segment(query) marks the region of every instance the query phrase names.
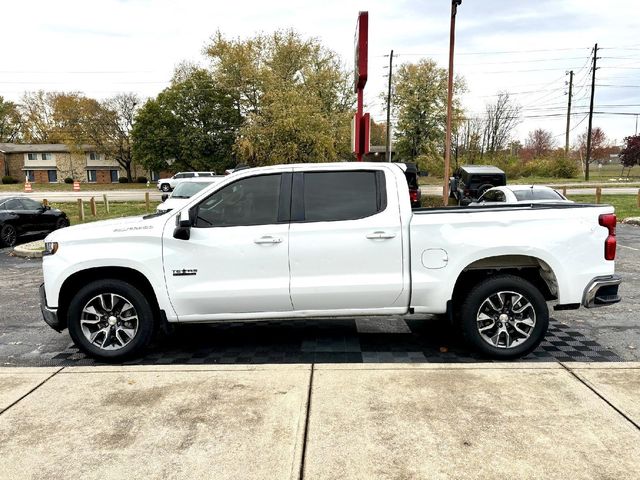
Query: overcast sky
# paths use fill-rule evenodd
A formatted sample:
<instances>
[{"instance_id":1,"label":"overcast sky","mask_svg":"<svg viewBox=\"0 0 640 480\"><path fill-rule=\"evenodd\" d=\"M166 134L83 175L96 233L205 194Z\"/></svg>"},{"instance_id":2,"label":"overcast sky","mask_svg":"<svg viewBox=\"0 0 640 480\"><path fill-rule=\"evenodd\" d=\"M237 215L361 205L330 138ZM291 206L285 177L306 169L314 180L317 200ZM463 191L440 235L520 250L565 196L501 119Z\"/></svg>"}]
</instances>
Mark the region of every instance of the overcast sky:
<instances>
[{"instance_id":1,"label":"overcast sky","mask_svg":"<svg viewBox=\"0 0 640 480\"><path fill-rule=\"evenodd\" d=\"M450 2L446 0L397 0L357 2L348 0L293 1L115 0L74 1L70 0L3 1L0 79L0 95L17 102L25 90L78 90L100 99L122 91L134 91L146 97L155 95L168 85L174 66L182 60L206 61L200 52L216 29L231 37L247 37L259 31L268 32L281 28L294 28L304 35L316 37L343 57L346 66L352 68L355 23L359 9L369 11L369 81L365 89L365 100L375 119L384 120L379 93L385 89L389 50L397 52L396 63L417 61L422 56L431 57L447 67ZM540 127L552 130L563 145L566 120L565 70L575 70L574 112L584 112L588 109L589 57L595 42L599 44L596 97L596 112L593 126L601 126L610 138L619 140L635 131L636 116L619 114L640 112L640 2L631 0L605 1L591 0L464 0L457 17L456 72L465 77L469 90L463 100L469 116L478 115L499 90L512 92L523 108L523 121L517 135L523 141L528 131ZM572 140L587 127L584 113L572 116Z\"/></svg>"}]
</instances>

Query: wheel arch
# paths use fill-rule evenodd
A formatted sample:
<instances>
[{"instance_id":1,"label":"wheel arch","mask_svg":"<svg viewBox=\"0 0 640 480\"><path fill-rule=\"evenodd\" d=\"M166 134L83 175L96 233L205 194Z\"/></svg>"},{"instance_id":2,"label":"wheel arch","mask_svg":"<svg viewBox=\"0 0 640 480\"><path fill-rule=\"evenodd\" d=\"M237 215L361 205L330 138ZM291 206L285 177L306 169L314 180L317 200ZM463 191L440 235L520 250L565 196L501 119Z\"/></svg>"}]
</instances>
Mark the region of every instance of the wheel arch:
<instances>
[{"instance_id":1,"label":"wheel arch","mask_svg":"<svg viewBox=\"0 0 640 480\"><path fill-rule=\"evenodd\" d=\"M124 281L133 285L139 289L145 296L148 300L154 313L154 317L158 319L162 318L160 309L157 297L150 281L144 274L139 271L128 267L109 266L105 267L97 267L81 270L71 275L65 280L60 289L58 304L58 317L63 323L63 328L66 328L68 309L74 294L81 288L91 282L96 280L113 279Z\"/></svg>"},{"instance_id":2,"label":"wheel arch","mask_svg":"<svg viewBox=\"0 0 640 480\"><path fill-rule=\"evenodd\" d=\"M510 274L524 279L533 284L542 294L546 301L555 300L559 297L559 286L557 276L548 263L538 257L526 255L498 255L474 261L462 269L455 283L452 294L452 305L459 305L460 300L468 290L481 281L493 275L500 274Z\"/></svg>"}]
</instances>

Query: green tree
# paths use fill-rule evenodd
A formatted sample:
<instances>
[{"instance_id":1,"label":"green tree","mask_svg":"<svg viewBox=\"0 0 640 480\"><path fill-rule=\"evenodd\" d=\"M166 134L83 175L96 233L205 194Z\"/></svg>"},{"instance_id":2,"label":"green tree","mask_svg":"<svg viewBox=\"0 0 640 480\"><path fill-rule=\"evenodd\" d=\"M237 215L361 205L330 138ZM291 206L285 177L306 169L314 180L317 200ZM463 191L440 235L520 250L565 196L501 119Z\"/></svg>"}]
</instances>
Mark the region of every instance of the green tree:
<instances>
[{"instance_id":1,"label":"green tree","mask_svg":"<svg viewBox=\"0 0 640 480\"><path fill-rule=\"evenodd\" d=\"M151 169L156 170L166 169L169 165L181 169L222 171L235 164L232 149L242 119L230 94L214 81L209 72L203 69L190 68L180 70L174 77L172 85L159 94L156 99L151 99L144 104L135 117L132 133L133 149L133 158Z\"/></svg>"},{"instance_id":2,"label":"green tree","mask_svg":"<svg viewBox=\"0 0 640 480\"><path fill-rule=\"evenodd\" d=\"M417 157L422 156L421 162L426 162L428 158L442 158L444 148L447 101L447 70L437 66L436 62L430 59L422 59L418 63L401 65L394 76L393 82L394 90L392 97L393 112L397 117L397 125L394 130L395 148L399 159L415 162ZM462 118L462 111L457 96L465 90L464 81L458 77L454 83L453 122L453 129L456 129Z\"/></svg>"},{"instance_id":3,"label":"green tree","mask_svg":"<svg viewBox=\"0 0 640 480\"><path fill-rule=\"evenodd\" d=\"M17 106L13 102L5 101L1 95L0 98L0 142L14 142L20 137L21 119Z\"/></svg>"},{"instance_id":4,"label":"green tree","mask_svg":"<svg viewBox=\"0 0 640 480\"><path fill-rule=\"evenodd\" d=\"M286 30L267 35L261 34L249 39L227 40L219 31L204 52L212 61L213 75L217 83L230 92L235 109L244 119L244 125L240 128L235 147L239 160L255 164L332 161L350 155L350 121L354 99L351 74L343 68L337 54L325 48L315 39L303 39L297 32Z\"/></svg>"}]
</instances>

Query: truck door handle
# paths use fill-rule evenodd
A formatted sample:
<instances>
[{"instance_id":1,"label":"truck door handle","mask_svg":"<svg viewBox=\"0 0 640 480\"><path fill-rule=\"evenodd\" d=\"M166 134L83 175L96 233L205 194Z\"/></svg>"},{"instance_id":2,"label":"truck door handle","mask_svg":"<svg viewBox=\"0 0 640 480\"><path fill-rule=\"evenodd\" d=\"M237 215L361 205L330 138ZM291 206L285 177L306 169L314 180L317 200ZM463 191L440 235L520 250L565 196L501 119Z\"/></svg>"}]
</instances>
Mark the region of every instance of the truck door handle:
<instances>
[{"instance_id":1,"label":"truck door handle","mask_svg":"<svg viewBox=\"0 0 640 480\"><path fill-rule=\"evenodd\" d=\"M259 244L278 244L282 242L282 239L278 237L275 237L267 235L261 237L254 240L254 243Z\"/></svg>"},{"instance_id":2,"label":"truck door handle","mask_svg":"<svg viewBox=\"0 0 640 480\"><path fill-rule=\"evenodd\" d=\"M395 237L397 235L394 233L390 233L382 231L376 231L366 235L366 238L371 239L390 239Z\"/></svg>"}]
</instances>

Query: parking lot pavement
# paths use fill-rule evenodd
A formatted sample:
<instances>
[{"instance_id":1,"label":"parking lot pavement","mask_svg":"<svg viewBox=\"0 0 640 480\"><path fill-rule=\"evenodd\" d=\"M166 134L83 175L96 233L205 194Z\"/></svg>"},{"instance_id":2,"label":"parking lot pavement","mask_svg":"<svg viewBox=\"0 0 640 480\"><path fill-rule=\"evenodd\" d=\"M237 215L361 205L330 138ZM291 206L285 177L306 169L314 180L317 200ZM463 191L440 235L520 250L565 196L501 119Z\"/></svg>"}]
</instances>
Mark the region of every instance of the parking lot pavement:
<instances>
[{"instance_id":1,"label":"parking lot pavement","mask_svg":"<svg viewBox=\"0 0 640 480\"><path fill-rule=\"evenodd\" d=\"M154 346L146 356L131 363L152 364L185 363L230 364L348 362L360 363L401 362L417 363L434 362L476 362L482 360L465 347L446 324L425 317L379 318L348 320L310 320L222 323L209 326L185 326L169 339ZM600 309L554 312L548 335L538 350L527 357L524 361L595 361L640 360L640 323L637 318L640 307L640 227L619 224L617 269L625 277L621 289L623 300L620 304ZM6 249L0 252L0 366L45 366L90 365L97 363L79 352L72 344L66 331L59 335L42 322L38 304L38 286L42 281L41 260L10 257Z\"/></svg>"},{"instance_id":2,"label":"parking lot pavement","mask_svg":"<svg viewBox=\"0 0 640 480\"><path fill-rule=\"evenodd\" d=\"M622 358L626 360L640 361L640 227L631 225L619 224L617 228L617 240L616 271L624 277L619 292L623 300L618 304L603 308L553 312L555 318L603 346L611 349Z\"/></svg>"},{"instance_id":3,"label":"parking lot pavement","mask_svg":"<svg viewBox=\"0 0 640 480\"><path fill-rule=\"evenodd\" d=\"M640 363L609 364L513 363L491 364L345 364L232 366L208 365L62 367L45 373L43 368L0 368L0 378L45 375L44 381L35 378L28 394L15 390L9 407L0 413L0 479L80 478L217 479L380 479L613 478L636 478L640 467L640 428L631 415L640 391Z\"/></svg>"}]
</instances>

